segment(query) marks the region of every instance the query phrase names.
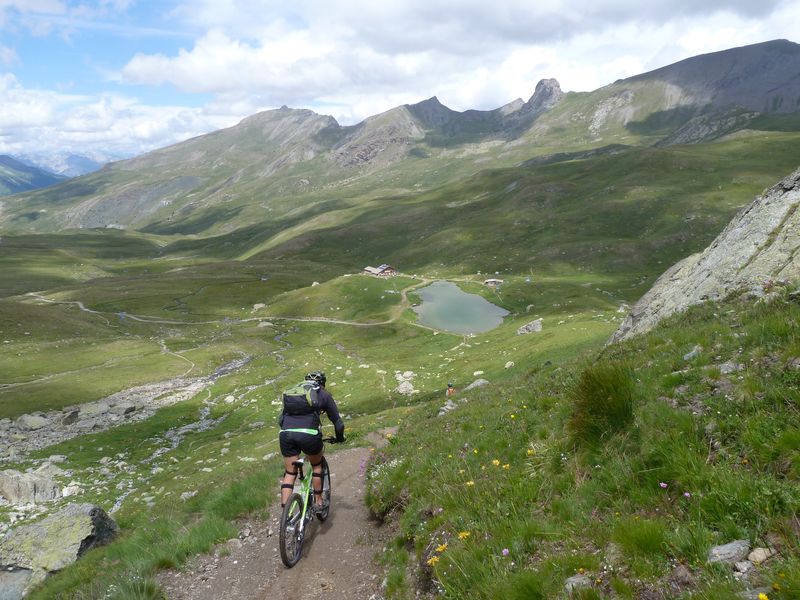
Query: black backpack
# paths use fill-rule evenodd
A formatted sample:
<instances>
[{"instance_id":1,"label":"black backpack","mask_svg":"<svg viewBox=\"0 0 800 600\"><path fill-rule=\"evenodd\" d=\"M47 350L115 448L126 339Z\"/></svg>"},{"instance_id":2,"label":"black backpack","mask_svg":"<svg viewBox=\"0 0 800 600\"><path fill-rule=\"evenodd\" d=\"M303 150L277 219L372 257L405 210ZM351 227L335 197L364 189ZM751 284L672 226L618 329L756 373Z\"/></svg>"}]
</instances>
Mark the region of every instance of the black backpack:
<instances>
[{"instance_id":1,"label":"black backpack","mask_svg":"<svg viewBox=\"0 0 800 600\"><path fill-rule=\"evenodd\" d=\"M283 413L290 415L305 415L313 413L319 410L318 405L317 394L318 388L314 382L308 381L304 381L283 392Z\"/></svg>"}]
</instances>

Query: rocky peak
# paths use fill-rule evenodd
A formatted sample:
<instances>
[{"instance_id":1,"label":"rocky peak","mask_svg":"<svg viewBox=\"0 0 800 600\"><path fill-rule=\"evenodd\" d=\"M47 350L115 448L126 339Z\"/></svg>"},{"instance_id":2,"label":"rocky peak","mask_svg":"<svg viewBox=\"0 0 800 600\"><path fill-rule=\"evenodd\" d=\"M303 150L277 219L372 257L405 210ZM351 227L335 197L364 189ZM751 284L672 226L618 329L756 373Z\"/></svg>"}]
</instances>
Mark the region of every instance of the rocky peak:
<instances>
[{"instance_id":1,"label":"rocky peak","mask_svg":"<svg viewBox=\"0 0 800 600\"><path fill-rule=\"evenodd\" d=\"M423 124L427 128L438 128L452 119L457 113L441 103L437 97L435 96L418 103L406 106L409 112Z\"/></svg>"},{"instance_id":2,"label":"rocky peak","mask_svg":"<svg viewBox=\"0 0 800 600\"><path fill-rule=\"evenodd\" d=\"M800 278L800 257L795 253L800 244L800 169L766 191L740 212L705 251L691 256L678 263L665 272L639 301L610 341L619 341L650 330L663 318L708 300L719 300L737 290L750 290L751 294L760 296L779 281L790 281Z\"/></svg>"},{"instance_id":3,"label":"rocky peak","mask_svg":"<svg viewBox=\"0 0 800 600\"><path fill-rule=\"evenodd\" d=\"M537 85L533 94L524 107L526 111L533 111L540 112L549 109L560 101L564 95L559 83L555 78L542 79Z\"/></svg>"}]
</instances>

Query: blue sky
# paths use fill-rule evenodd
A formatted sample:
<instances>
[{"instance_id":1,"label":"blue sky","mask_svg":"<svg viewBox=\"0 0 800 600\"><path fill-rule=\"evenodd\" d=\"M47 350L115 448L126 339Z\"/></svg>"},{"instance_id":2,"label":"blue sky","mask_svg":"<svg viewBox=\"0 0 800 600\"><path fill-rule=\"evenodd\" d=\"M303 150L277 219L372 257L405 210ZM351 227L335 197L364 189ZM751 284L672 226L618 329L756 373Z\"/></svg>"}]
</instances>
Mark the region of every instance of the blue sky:
<instances>
[{"instance_id":1,"label":"blue sky","mask_svg":"<svg viewBox=\"0 0 800 600\"><path fill-rule=\"evenodd\" d=\"M332 115L343 123L352 123L406 102L416 102L434 95L455 110L495 108L518 97L529 98L539 78L556 77L565 90L587 90L697 54L778 38L800 41L800 3L787 0L640 0L494 0L343 0L278 2L274 0L0 0L0 153L21 154L68 152L102 156L137 154L238 122L248 114L285 105Z\"/></svg>"}]
</instances>

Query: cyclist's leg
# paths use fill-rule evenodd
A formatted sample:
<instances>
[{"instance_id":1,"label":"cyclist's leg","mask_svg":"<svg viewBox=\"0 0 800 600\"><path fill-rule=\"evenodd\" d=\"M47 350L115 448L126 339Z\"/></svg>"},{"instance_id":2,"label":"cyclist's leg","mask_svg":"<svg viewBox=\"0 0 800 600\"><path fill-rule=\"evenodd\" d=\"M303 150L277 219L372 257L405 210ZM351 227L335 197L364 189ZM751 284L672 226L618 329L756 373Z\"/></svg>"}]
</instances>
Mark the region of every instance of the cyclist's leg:
<instances>
[{"instance_id":1,"label":"cyclist's leg","mask_svg":"<svg viewBox=\"0 0 800 600\"><path fill-rule=\"evenodd\" d=\"M323 505L323 499L322 495L323 487L323 477L322 473L323 457L323 453L321 452L318 454L307 454L309 464L311 464L313 473L312 476L312 482L315 500L315 504L319 506Z\"/></svg>"},{"instance_id":2,"label":"cyclist's leg","mask_svg":"<svg viewBox=\"0 0 800 600\"><path fill-rule=\"evenodd\" d=\"M299 455L284 457L285 471L281 483L281 506L285 505L291 495L297 475L297 468L293 463L300 459Z\"/></svg>"}]
</instances>

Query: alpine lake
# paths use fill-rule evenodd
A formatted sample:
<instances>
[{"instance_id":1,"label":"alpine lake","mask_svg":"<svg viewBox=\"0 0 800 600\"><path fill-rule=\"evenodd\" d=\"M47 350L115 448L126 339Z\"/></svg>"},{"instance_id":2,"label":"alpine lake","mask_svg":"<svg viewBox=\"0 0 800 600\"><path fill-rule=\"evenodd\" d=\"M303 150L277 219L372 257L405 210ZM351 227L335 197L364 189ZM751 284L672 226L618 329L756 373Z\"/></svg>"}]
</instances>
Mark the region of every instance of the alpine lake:
<instances>
[{"instance_id":1,"label":"alpine lake","mask_svg":"<svg viewBox=\"0 0 800 600\"><path fill-rule=\"evenodd\" d=\"M475 334L488 331L499 326L509 311L493 304L479 295L465 292L454 283L449 281L437 281L415 292L423 301L412 309L418 314L418 323L432 328L459 334Z\"/></svg>"}]
</instances>

